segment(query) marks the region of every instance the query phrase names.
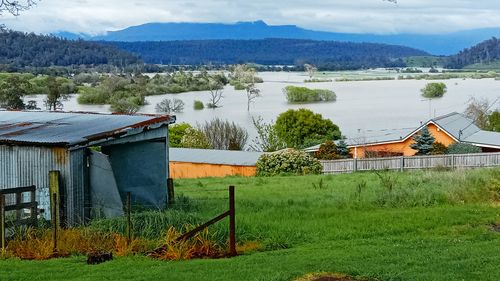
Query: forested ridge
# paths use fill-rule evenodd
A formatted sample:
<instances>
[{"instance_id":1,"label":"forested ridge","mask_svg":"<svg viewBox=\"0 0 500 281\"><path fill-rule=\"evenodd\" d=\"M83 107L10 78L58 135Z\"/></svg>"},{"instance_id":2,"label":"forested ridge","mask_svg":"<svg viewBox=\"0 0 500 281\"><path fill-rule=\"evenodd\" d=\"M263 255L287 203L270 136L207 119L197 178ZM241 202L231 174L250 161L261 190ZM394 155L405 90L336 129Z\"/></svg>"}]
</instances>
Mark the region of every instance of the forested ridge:
<instances>
[{"instance_id":1,"label":"forested ridge","mask_svg":"<svg viewBox=\"0 0 500 281\"><path fill-rule=\"evenodd\" d=\"M376 67L404 66L403 57L411 56L426 55L424 51L402 46L380 44L306 40L286 39L265 39L261 40L211 40L175 41L119 42L100 42L106 45L111 45L138 55L147 63L170 64L223 64L254 63L268 65L301 65L305 63L312 63L322 67L327 67L333 69L354 69Z\"/></svg>"},{"instance_id":2,"label":"forested ridge","mask_svg":"<svg viewBox=\"0 0 500 281\"><path fill-rule=\"evenodd\" d=\"M450 57L446 66L446 67L451 68L462 68L469 65L476 64L488 64L500 61L500 39L494 37L490 39L482 42L470 48L465 49L457 54Z\"/></svg>"},{"instance_id":3,"label":"forested ridge","mask_svg":"<svg viewBox=\"0 0 500 281\"><path fill-rule=\"evenodd\" d=\"M13 71L20 70L31 67L69 66L76 65L105 65L124 66L141 62L136 55L131 54L112 46L99 44L80 40L68 40L46 35L39 35L32 33L26 33L8 30L0 30L0 64L4 70L8 68Z\"/></svg>"}]
</instances>

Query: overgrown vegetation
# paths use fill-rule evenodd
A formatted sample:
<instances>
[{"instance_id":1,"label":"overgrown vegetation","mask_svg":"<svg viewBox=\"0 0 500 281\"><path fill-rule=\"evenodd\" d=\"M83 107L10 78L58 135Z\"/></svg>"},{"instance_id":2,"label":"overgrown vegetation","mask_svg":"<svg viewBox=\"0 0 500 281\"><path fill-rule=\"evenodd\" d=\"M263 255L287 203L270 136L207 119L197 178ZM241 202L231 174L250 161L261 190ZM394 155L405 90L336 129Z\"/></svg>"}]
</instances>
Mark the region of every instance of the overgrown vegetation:
<instances>
[{"instance_id":1,"label":"overgrown vegetation","mask_svg":"<svg viewBox=\"0 0 500 281\"><path fill-rule=\"evenodd\" d=\"M387 184L373 172L336 175L316 175L296 177L267 177L245 178L238 177L184 180L176 180L176 194L183 194L178 200L179 221L193 217L197 220L206 221L227 210L227 190L221 187L236 185L237 242L240 250L245 243L260 245L255 253L242 254L236 259L202 259L185 262L162 262L139 256L119 257L101 266L87 266L82 256L38 262L29 262L10 259L0 261L0 273L12 280L36 279L41 280L83 280L90 276L102 280L111 275L116 279L138 279L167 278L181 281L188 280L293 280L310 272L342 272L349 275L374 278L380 280L496 280L500 275L500 270L497 265L500 237L492 226L498 224L498 201L500 197L500 172L498 168L450 171L381 172ZM227 222L223 221L208 228L215 236L214 241L227 242ZM165 220L178 215L166 212ZM154 226L156 215L152 215L150 222ZM167 225L159 222L159 229Z\"/></svg>"},{"instance_id":2,"label":"overgrown vegetation","mask_svg":"<svg viewBox=\"0 0 500 281\"><path fill-rule=\"evenodd\" d=\"M330 90L322 89L311 89L304 87L288 86L283 89L283 93L284 93L289 103L301 103L320 102L336 101L336 96L334 92Z\"/></svg>"},{"instance_id":3,"label":"overgrown vegetation","mask_svg":"<svg viewBox=\"0 0 500 281\"><path fill-rule=\"evenodd\" d=\"M423 97L428 98L439 98L443 96L446 92L447 88L445 84L441 82L437 83L428 83L422 90L421 88L422 95Z\"/></svg>"},{"instance_id":4,"label":"overgrown vegetation","mask_svg":"<svg viewBox=\"0 0 500 281\"><path fill-rule=\"evenodd\" d=\"M295 175L320 174L323 168L319 161L306 153L305 152L293 149L288 149L268 154L263 154L257 162L257 175L262 176L269 176L284 175L288 174Z\"/></svg>"}]
</instances>

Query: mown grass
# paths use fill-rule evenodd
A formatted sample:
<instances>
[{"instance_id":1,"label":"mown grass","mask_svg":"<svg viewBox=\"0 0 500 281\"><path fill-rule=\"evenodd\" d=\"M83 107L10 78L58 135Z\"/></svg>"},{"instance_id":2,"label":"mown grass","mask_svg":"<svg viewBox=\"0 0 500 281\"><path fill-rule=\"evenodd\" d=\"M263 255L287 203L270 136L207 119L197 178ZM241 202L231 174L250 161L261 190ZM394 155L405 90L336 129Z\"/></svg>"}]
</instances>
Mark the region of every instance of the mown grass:
<instances>
[{"instance_id":1,"label":"mown grass","mask_svg":"<svg viewBox=\"0 0 500 281\"><path fill-rule=\"evenodd\" d=\"M206 220L227 209L227 186L236 185L237 238L239 243L246 241L258 241L261 245L260 250L229 259L164 262L138 256L121 258L96 266L85 266L84 257L75 257L38 262L13 260L0 261L0 280L235 280L291 280L311 272L337 272L386 280L500 280L500 233L492 231L491 224L500 222L500 168L459 171L430 171L399 173L363 173L339 175L293 177L251 178L232 177L221 179L176 180L176 194L183 194L174 210L167 211L178 214L177 222L183 216ZM225 241L227 222L223 221L212 228L221 241ZM157 225L168 224L165 220Z\"/></svg>"}]
</instances>

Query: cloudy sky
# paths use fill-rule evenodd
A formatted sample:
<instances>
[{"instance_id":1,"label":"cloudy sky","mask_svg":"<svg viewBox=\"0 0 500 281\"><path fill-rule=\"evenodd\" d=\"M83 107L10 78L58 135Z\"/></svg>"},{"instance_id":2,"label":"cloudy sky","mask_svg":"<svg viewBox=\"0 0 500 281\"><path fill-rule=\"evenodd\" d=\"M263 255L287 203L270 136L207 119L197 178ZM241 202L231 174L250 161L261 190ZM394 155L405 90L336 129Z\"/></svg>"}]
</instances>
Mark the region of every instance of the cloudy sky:
<instances>
[{"instance_id":1,"label":"cloudy sky","mask_svg":"<svg viewBox=\"0 0 500 281\"><path fill-rule=\"evenodd\" d=\"M253 21L261 19L271 25L294 24L305 28L327 31L369 33L439 33L470 29L492 27L500 27L500 0L398 0L397 4L382 0L309 0L305 1L293 0L233 0L229 1L215 0L146 0L142 1L124 0L42 0L38 5L17 18L5 14L0 17L0 22L12 29L42 33L65 31L99 34L109 30L115 30L148 22L219 22L230 23L238 21Z\"/></svg>"}]
</instances>

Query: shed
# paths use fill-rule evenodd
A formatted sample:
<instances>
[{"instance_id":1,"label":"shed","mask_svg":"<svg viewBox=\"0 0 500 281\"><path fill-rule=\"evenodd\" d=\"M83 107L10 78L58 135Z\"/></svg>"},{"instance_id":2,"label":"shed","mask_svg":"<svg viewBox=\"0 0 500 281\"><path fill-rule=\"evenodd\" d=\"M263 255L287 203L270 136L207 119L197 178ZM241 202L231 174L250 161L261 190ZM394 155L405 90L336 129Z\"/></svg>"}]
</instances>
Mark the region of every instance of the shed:
<instances>
[{"instance_id":1,"label":"shed","mask_svg":"<svg viewBox=\"0 0 500 281\"><path fill-rule=\"evenodd\" d=\"M256 162L263 153L261 152L239 151L204 149L176 148L170 148L170 169L171 177L175 179L186 178L217 177L233 176L237 175L244 176L254 176L256 173Z\"/></svg>"},{"instance_id":2,"label":"shed","mask_svg":"<svg viewBox=\"0 0 500 281\"><path fill-rule=\"evenodd\" d=\"M60 172L61 201L67 225L78 225L95 214L110 216L122 214L122 201L127 192L131 192L133 202L157 208L165 207L166 201L166 184L168 176L168 125L175 122L175 116L161 115L118 115L89 113L0 111L0 189L35 185L36 189L36 198L46 217L50 216L49 179L49 172L55 170Z\"/></svg>"}]
</instances>

